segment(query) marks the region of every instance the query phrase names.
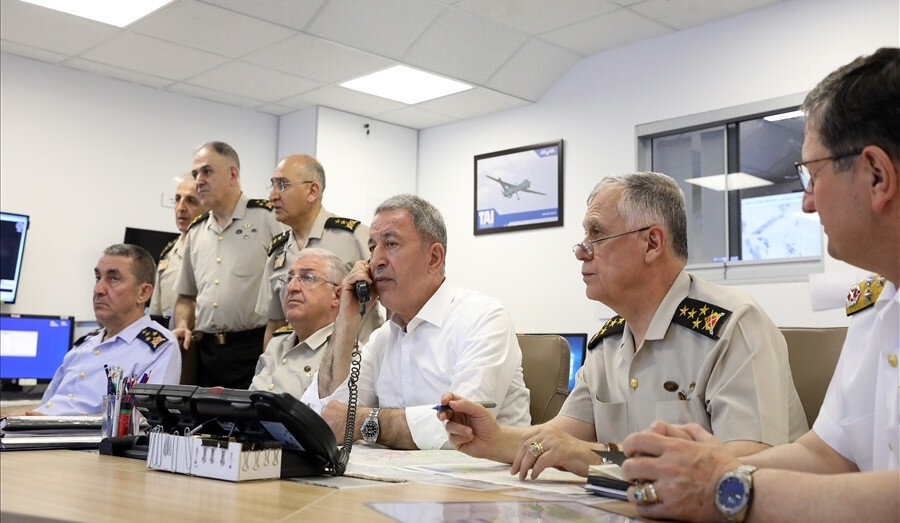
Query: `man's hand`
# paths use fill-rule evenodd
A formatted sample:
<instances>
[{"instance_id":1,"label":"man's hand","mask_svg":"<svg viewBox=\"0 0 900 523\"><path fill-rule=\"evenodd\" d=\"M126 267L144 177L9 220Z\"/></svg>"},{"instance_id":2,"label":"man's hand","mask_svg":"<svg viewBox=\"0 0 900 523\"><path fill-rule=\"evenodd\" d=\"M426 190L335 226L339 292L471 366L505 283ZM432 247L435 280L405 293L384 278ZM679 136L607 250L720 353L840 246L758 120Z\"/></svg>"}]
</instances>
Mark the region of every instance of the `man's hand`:
<instances>
[{"instance_id":1,"label":"man's hand","mask_svg":"<svg viewBox=\"0 0 900 523\"><path fill-rule=\"evenodd\" d=\"M627 481L653 482L659 502L651 504L637 505L637 511L642 517L694 520L716 520L721 517L714 503L714 489L721 476L727 471L737 467L739 463L732 453L717 439L694 423L677 426L655 421L648 430L632 434L623 442L622 449L628 457L622 466L623 475ZM628 499L634 502L634 486L628 489Z\"/></svg>"},{"instance_id":2,"label":"man's hand","mask_svg":"<svg viewBox=\"0 0 900 523\"><path fill-rule=\"evenodd\" d=\"M359 309L360 305L356 293L356 282L360 281L364 281L368 284L370 300L366 305L368 308L372 307L375 301L378 297L377 289L373 282L368 263L364 259L356 262L351 270L342 283L341 299L340 308L342 314L352 313L357 319L360 318Z\"/></svg>"},{"instance_id":3,"label":"man's hand","mask_svg":"<svg viewBox=\"0 0 900 523\"><path fill-rule=\"evenodd\" d=\"M180 344L183 349L188 351L193 338L192 331L186 328L174 328L171 332L175 335L176 339L180 340Z\"/></svg>"},{"instance_id":4,"label":"man's hand","mask_svg":"<svg viewBox=\"0 0 900 523\"><path fill-rule=\"evenodd\" d=\"M444 428L448 434L448 440L456 449L471 456L495 459L497 445L501 443L500 436L501 427L487 409L481 405L468 400L454 393L447 392L443 395L440 401L441 405L447 405L453 410L438 410L437 415L440 420L447 421Z\"/></svg>"},{"instance_id":5,"label":"man's hand","mask_svg":"<svg viewBox=\"0 0 900 523\"><path fill-rule=\"evenodd\" d=\"M342 444L344 438L348 409L347 405L331 399L322 411L321 416L327 423L332 430L338 443ZM357 418L359 418L364 409L357 408ZM365 412L366 417L369 412ZM358 438L354 437L354 441Z\"/></svg>"},{"instance_id":6,"label":"man's hand","mask_svg":"<svg viewBox=\"0 0 900 523\"><path fill-rule=\"evenodd\" d=\"M567 471L587 477L589 464L601 464L601 458L593 452L596 444L579 439L568 433L547 423L529 428L522 437L510 471L513 475L517 474L522 481L528 476L528 471L531 470L531 478L536 480L542 471L549 467ZM542 451L536 457L531 449L533 443L538 443Z\"/></svg>"}]
</instances>

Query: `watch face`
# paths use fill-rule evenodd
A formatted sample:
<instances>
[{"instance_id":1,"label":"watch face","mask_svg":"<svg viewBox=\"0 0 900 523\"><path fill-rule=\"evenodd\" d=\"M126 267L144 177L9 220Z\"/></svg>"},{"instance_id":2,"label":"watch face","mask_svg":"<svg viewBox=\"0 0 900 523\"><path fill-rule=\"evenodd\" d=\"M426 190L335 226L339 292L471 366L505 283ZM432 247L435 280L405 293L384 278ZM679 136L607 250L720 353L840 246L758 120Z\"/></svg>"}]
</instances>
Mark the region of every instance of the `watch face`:
<instances>
[{"instance_id":1,"label":"watch face","mask_svg":"<svg viewBox=\"0 0 900 523\"><path fill-rule=\"evenodd\" d=\"M374 424L370 419L365 419L361 427L360 431L364 438L371 438L375 436L375 428Z\"/></svg>"},{"instance_id":2,"label":"watch face","mask_svg":"<svg viewBox=\"0 0 900 523\"><path fill-rule=\"evenodd\" d=\"M746 489L744 483L739 477L732 476L724 478L718 485L716 494L718 503L725 512L733 514L738 512L743 508L746 503Z\"/></svg>"}]
</instances>

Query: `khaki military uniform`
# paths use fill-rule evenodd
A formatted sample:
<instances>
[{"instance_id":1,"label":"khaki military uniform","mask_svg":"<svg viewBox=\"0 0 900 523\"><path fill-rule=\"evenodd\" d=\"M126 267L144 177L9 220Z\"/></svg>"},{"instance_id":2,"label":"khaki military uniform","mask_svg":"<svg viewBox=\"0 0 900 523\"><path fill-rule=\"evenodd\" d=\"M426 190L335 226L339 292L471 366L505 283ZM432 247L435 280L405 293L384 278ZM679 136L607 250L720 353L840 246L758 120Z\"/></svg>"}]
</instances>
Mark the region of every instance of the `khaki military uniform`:
<instances>
[{"instance_id":1,"label":"khaki military uniform","mask_svg":"<svg viewBox=\"0 0 900 523\"><path fill-rule=\"evenodd\" d=\"M269 200L252 200L242 193L229 221L223 229L210 211L197 217L192 224L186 236L182 268L175 290L180 294L196 297L196 329L205 333L198 343L198 384L205 386L219 385L234 388L245 388L249 385L258 356L262 353L265 318L255 313L253 297L257 295L265 264L267 248L271 238L283 228L275 220Z\"/></svg>"},{"instance_id":2,"label":"khaki military uniform","mask_svg":"<svg viewBox=\"0 0 900 523\"><path fill-rule=\"evenodd\" d=\"M260 390L290 394L299 400L307 388L311 385L333 331L333 322L310 335L307 339L300 341L292 327L288 326L276 330L265 351L259 358L251 385L249 390Z\"/></svg>"},{"instance_id":3,"label":"khaki military uniform","mask_svg":"<svg viewBox=\"0 0 900 523\"><path fill-rule=\"evenodd\" d=\"M285 320L282 304L287 288L277 280L287 274L303 248L312 247L322 248L335 253L350 269L356 261L368 259L369 227L356 220L338 217L322 208L314 221L306 245L300 245L292 231L286 231L272 238L255 308L257 314L273 320ZM366 341L370 333L381 325L384 320L379 308L373 306L363 320L360 342Z\"/></svg>"},{"instance_id":4,"label":"khaki military uniform","mask_svg":"<svg viewBox=\"0 0 900 523\"><path fill-rule=\"evenodd\" d=\"M738 440L759 441L773 446L791 441L808 430L805 415L791 377L786 342L778 329L753 299L738 290L705 282L682 271L654 314L642 345L635 350L634 339L627 323L619 316L610 319L591 341L584 365L577 373L575 386L559 413L595 425L598 442L621 442L628 434L645 429L656 419L676 424L695 422L724 442Z\"/></svg>"},{"instance_id":5,"label":"khaki military uniform","mask_svg":"<svg viewBox=\"0 0 900 523\"><path fill-rule=\"evenodd\" d=\"M149 307L149 315L154 316L163 316L171 318L174 312L174 308L178 295L175 291L174 285L180 273L184 254L184 237L180 236L172 241L162 250L157 268L156 279Z\"/></svg>"}]
</instances>

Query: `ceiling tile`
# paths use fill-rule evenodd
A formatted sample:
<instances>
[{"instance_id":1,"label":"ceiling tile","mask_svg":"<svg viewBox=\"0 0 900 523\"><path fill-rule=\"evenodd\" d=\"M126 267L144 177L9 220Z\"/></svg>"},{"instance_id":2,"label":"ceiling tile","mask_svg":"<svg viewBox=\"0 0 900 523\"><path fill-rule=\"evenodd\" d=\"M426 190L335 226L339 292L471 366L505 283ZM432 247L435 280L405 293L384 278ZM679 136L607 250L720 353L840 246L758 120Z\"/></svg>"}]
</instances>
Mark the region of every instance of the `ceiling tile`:
<instances>
[{"instance_id":1,"label":"ceiling tile","mask_svg":"<svg viewBox=\"0 0 900 523\"><path fill-rule=\"evenodd\" d=\"M260 106L264 101L243 97L221 92L216 90L183 83L175 83L165 89L165 90L186 95L240 107L253 108Z\"/></svg>"},{"instance_id":2,"label":"ceiling tile","mask_svg":"<svg viewBox=\"0 0 900 523\"><path fill-rule=\"evenodd\" d=\"M521 106L528 105L528 101L486 88L476 88L467 91L416 104L415 107L423 109L462 120L479 116L493 112Z\"/></svg>"},{"instance_id":3,"label":"ceiling tile","mask_svg":"<svg viewBox=\"0 0 900 523\"><path fill-rule=\"evenodd\" d=\"M248 15L277 24L300 30L304 29L313 15L317 12L325 0L255 0L251 1L243 0L201 0L205 3L216 5L230 10Z\"/></svg>"},{"instance_id":4,"label":"ceiling tile","mask_svg":"<svg viewBox=\"0 0 900 523\"><path fill-rule=\"evenodd\" d=\"M0 4L0 32L3 40L17 43L44 50L71 55L79 53L115 35L120 30L113 26L70 15L57 11L14 0L3 0Z\"/></svg>"},{"instance_id":5,"label":"ceiling tile","mask_svg":"<svg viewBox=\"0 0 900 523\"><path fill-rule=\"evenodd\" d=\"M207 71L189 79L187 83L265 102L275 102L293 95L299 92L304 92L319 87L319 83L288 74L239 61L233 61Z\"/></svg>"},{"instance_id":6,"label":"ceiling tile","mask_svg":"<svg viewBox=\"0 0 900 523\"><path fill-rule=\"evenodd\" d=\"M621 46L673 32L672 29L635 13L625 8L575 24L562 29L543 34L541 38L556 44L564 48L571 49L583 55L595 54Z\"/></svg>"},{"instance_id":7,"label":"ceiling tile","mask_svg":"<svg viewBox=\"0 0 900 523\"><path fill-rule=\"evenodd\" d=\"M155 37L187 46L236 58L294 34L292 30L224 9L192 0L181 0L170 5L133 24L129 29L137 33Z\"/></svg>"},{"instance_id":8,"label":"ceiling tile","mask_svg":"<svg viewBox=\"0 0 900 523\"><path fill-rule=\"evenodd\" d=\"M315 105L322 105L365 116L370 116L380 113L405 107L405 104L333 85L328 85L301 95L282 100L278 103L299 109Z\"/></svg>"},{"instance_id":9,"label":"ceiling tile","mask_svg":"<svg viewBox=\"0 0 900 523\"><path fill-rule=\"evenodd\" d=\"M66 61L63 65L76 69L126 81L156 88L164 87L173 83L172 80L144 74L112 66L78 58L74 58Z\"/></svg>"},{"instance_id":10,"label":"ceiling tile","mask_svg":"<svg viewBox=\"0 0 900 523\"><path fill-rule=\"evenodd\" d=\"M410 106L405 108L377 115L377 119L385 122L403 126L415 129L422 129L454 122L459 120L458 119L424 110L414 106Z\"/></svg>"},{"instance_id":11,"label":"ceiling tile","mask_svg":"<svg viewBox=\"0 0 900 523\"><path fill-rule=\"evenodd\" d=\"M555 2L548 2L544 0L493 0L486 2L482 0L464 0L455 5L461 9L515 29L534 35L558 28L615 10L620 6L610 0L559 0Z\"/></svg>"},{"instance_id":12,"label":"ceiling tile","mask_svg":"<svg viewBox=\"0 0 900 523\"><path fill-rule=\"evenodd\" d=\"M388 67L396 62L305 34L299 34L291 38L274 44L246 56L242 60L247 62L326 83L332 83L346 80Z\"/></svg>"},{"instance_id":13,"label":"ceiling tile","mask_svg":"<svg viewBox=\"0 0 900 523\"><path fill-rule=\"evenodd\" d=\"M17 55L45 62L54 63L60 62L68 58L68 55L36 48L30 46L4 40L0 40L0 51L5 53Z\"/></svg>"},{"instance_id":14,"label":"ceiling tile","mask_svg":"<svg viewBox=\"0 0 900 523\"><path fill-rule=\"evenodd\" d=\"M393 58L400 58L412 44L441 12L445 7L430 0L418 0L414 1L402 0L329 0L308 26L306 32L356 48L366 49L375 54Z\"/></svg>"},{"instance_id":15,"label":"ceiling tile","mask_svg":"<svg viewBox=\"0 0 900 523\"><path fill-rule=\"evenodd\" d=\"M480 83L490 77L526 40L526 35L491 21L460 11L448 10L437 19L415 43L403 57L405 61L428 70L465 81Z\"/></svg>"},{"instance_id":16,"label":"ceiling tile","mask_svg":"<svg viewBox=\"0 0 900 523\"><path fill-rule=\"evenodd\" d=\"M570 69L582 58L578 55L533 37L507 61L484 85L502 92L536 102Z\"/></svg>"},{"instance_id":17,"label":"ceiling tile","mask_svg":"<svg viewBox=\"0 0 900 523\"><path fill-rule=\"evenodd\" d=\"M700 25L776 3L782 0L743 0L739 2L724 2L720 0L681 0L674 2L667 0L646 0L630 7L634 11L674 28L684 29Z\"/></svg>"},{"instance_id":18,"label":"ceiling tile","mask_svg":"<svg viewBox=\"0 0 900 523\"><path fill-rule=\"evenodd\" d=\"M107 64L155 76L177 80L182 80L225 62L227 58L202 51L141 35L124 32L83 54L83 58L96 62Z\"/></svg>"}]
</instances>

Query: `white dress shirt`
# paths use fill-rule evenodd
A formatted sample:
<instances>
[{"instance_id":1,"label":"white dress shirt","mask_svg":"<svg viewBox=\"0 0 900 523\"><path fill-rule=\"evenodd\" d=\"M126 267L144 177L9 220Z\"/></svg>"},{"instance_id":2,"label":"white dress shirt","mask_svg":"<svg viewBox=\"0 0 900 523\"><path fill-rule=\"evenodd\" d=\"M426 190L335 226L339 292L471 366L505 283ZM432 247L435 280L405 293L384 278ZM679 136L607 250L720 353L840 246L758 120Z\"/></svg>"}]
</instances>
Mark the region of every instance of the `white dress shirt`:
<instances>
[{"instance_id":1,"label":"white dress shirt","mask_svg":"<svg viewBox=\"0 0 900 523\"><path fill-rule=\"evenodd\" d=\"M521 366L521 353L510 316L498 301L478 292L453 287L445 281L404 329L392 318L373 333L363 348L357 400L360 406L391 408L405 408L406 420L414 442L421 449L438 449L448 444L447 435L433 408L445 392L452 391L474 401L494 401L499 407L493 410L498 421L503 425L526 426L530 424L530 394L524 384ZM332 398L346 404L348 396L346 380L329 397L319 398L316 385L309 387L302 400L320 413Z\"/></svg>"}]
</instances>

